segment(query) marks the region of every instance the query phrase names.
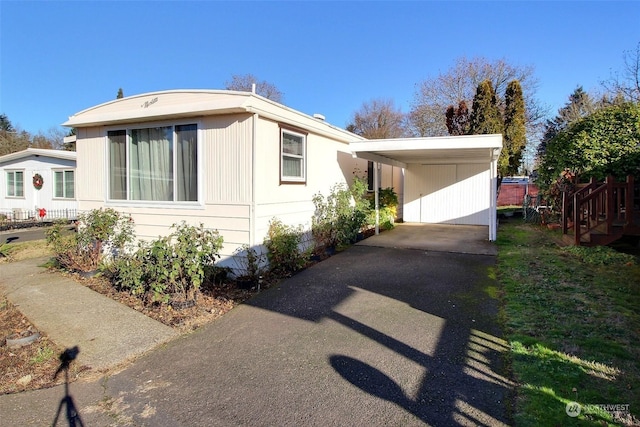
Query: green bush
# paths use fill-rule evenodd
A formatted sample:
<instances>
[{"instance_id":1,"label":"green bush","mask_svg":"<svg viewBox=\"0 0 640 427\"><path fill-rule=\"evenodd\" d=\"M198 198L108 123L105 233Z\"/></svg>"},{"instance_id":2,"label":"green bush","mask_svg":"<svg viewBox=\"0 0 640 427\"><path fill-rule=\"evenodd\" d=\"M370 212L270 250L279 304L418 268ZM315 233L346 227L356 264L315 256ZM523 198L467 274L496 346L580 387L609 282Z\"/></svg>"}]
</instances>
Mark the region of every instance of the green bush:
<instances>
[{"instance_id":1,"label":"green bush","mask_svg":"<svg viewBox=\"0 0 640 427\"><path fill-rule=\"evenodd\" d=\"M184 221L171 227L174 231L168 236L159 238L151 242L142 242L134 254L120 256L106 268L106 273L116 287L137 296L144 296L146 301L166 303L171 299L182 301L194 300L198 291L205 279L206 270L212 267L219 255L223 240L217 231L205 229L201 223L199 227L187 225Z\"/></svg>"},{"instance_id":2,"label":"green bush","mask_svg":"<svg viewBox=\"0 0 640 427\"><path fill-rule=\"evenodd\" d=\"M312 235L314 239L314 252L319 255L323 253L328 247L345 246L355 242L358 234L366 223L370 209L366 196L366 182L356 176L352 185L349 189L342 182L331 187L330 194L325 198L320 192L313 196L315 210L312 220Z\"/></svg>"},{"instance_id":3,"label":"green bush","mask_svg":"<svg viewBox=\"0 0 640 427\"><path fill-rule=\"evenodd\" d=\"M103 253L104 246L109 246L108 250L120 250L133 241L133 221L130 216L124 215L111 208L101 209L92 210L86 213L80 214L78 220L78 234L79 242L84 245L96 245L98 252Z\"/></svg>"},{"instance_id":4,"label":"green bush","mask_svg":"<svg viewBox=\"0 0 640 427\"><path fill-rule=\"evenodd\" d=\"M388 206L384 206L379 208L379 224L381 229L388 230L392 229L394 227L395 219L395 215L396 209ZM368 213L366 220L366 224L370 227L374 227L376 222L376 214L375 209Z\"/></svg>"},{"instance_id":5,"label":"green bush","mask_svg":"<svg viewBox=\"0 0 640 427\"><path fill-rule=\"evenodd\" d=\"M367 181L358 177L354 177L353 183L349 189L349 194L354 204L345 205L343 210L340 211L338 220L341 225L338 241L338 245L348 245L354 243L357 239L358 235L366 224L367 215L370 211L369 203L367 199Z\"/></svg>"},{"instance_id":6,"label":"green bush","mask_svg":"<svg viewBox=\"0 0 640 427\"><path fill-rule=\"evenodd\" d=\"M386 188L380 188L378 192L379 220L381 228L386 229L392 229L397 215L398 197L396 193L392 187L388 187ZM376 219L375 206L375 195L370 193L367 197L369 201L370 211L367 217L366 224L370 226L375 226Z\"/></svg>"},{"instance_id":7,"label":"green bush","mask_svg":"<svg viewBox=\"0 0 640 427\"><path fill-rule=\"evenodd\" d=\"M303 234L303 230L301 226L295 227L283 224L279 219L274 218L270 221L267 235L264 240L264 244L267 249L267 256L270 272L279 277L286 277L303 268L306 264L308 257L306 252L301 250L301 239Z\"/></svg>"},{"instance_id":8,"label":"green bush","mask_svg":"<svg viewBox=\"0 0 640 427\"><path fill-rule=\"evenodd\" d=\"M91 271L96 269L105 258L110 258L127 249L127 245L131 244L134 238L133 227L133 222L130 216L124 215L110 208L105 209L95 209L79 215L76 233L68 233L63 230L70 225L66 220L58 221L46 232L47 243L53 250L57 264L63 268L78 271Z\"/></svg>"},{"instance_id":9,"label":"green bush","mask_svg":"<svg viewBox=\"0 0 640 427\"><path fill-rule=\"evenodd\" d=\"M328 248L336 246L338 238L338 228L339 230L338 216L339 204L343 199L338 195L344 191L343 185L338 184L331 187L330 193L326 198L320 193L315 194L312 199L315 209L312 219L312 236L314 240L314 252L318 255L322 254Z\"/></svg>"},{"instance_id":10,"label":"green bush","mask_svg":"<svg viewBox=\"0 0 640 427\"><path fill-rule=\"evenodd\" d=\"M145 282L145 277L144 258L137 252L133 254L123 254L115 259L109 264L103 268L103 272L111 281L117 290L123 290L135 296L140 297L145 295L147 288Z\"/></svg>"}]
</instances>

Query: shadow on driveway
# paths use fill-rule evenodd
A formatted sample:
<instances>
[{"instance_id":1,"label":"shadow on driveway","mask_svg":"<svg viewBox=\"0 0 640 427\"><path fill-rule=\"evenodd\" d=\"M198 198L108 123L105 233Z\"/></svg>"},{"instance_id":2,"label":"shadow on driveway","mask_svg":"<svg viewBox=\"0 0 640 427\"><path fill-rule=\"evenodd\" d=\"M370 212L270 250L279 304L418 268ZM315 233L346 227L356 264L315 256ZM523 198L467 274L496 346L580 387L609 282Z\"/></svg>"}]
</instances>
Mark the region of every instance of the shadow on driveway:
<instances>
[{"instance_id":1,"label":"shadow on driveway","mask_svg":"<svg viewBox=\"0 0 640 427\"><path fill-rule=\"evenodd\" d=\"M328 362L340 376L363 392L397 405L424 422L435 425L494 425L509 424L506 413L512 382L506 377L502 357L507 348L497 321L498 302L488 295L494 293L496 284L490 274L495 262L495 257L444 253L428 253L418 250L371 248L357 246L289 280L284 285L286 294L275 301L266 294L249 302L252 306L319 323L330 319L360 337L352 341L353 347L328 355ZM411 378L394 367L397 363L413 365L409 371L419 374Z\"/></svg>"},{"instance_id":2,"label":"shadow on driveway","mask_svg":"<svg viewBox=\"0 0 640 427\"><path fill-rule=\"evenodd\" d=\"M354 246L286 280L192 334L173 341L136 361L131 367L104 380L103 402L108 402L112 415L143 425L165 426L218 426L241 425L261 426L392 425L509 425L507 408L512 385L505 373L503 358L507 348L497 321L498 301L488 296L495 293L496 284L491 273L496 257L380 247Z\"/></svg>"}]
</instances>

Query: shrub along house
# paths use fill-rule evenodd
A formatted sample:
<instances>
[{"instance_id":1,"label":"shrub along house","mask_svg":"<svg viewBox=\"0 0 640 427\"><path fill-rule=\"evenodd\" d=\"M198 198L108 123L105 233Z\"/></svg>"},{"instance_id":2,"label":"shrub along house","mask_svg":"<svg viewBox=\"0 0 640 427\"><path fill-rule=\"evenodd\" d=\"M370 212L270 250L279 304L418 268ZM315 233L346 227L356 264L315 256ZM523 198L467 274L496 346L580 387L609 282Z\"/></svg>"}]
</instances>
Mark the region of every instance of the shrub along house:
<instances>
[{"instance_id":1,"label":"shrub along house","mask_svg":"<svg viewBox=\"0 0 640 427\"><path fill-rule=\"evenodd\" d=\"M64 125L75 128L78 160L76 193L80 212L108 206L133 217L137 238L146 240L169 234L171 225L182 220L195 225L201 223L207 228L217 229L224 238L223 259L229 257L240 245L256 246L262 244L270 220L275 217L290 225L303 224L308 230L314 212L313 195L319 192L326 196L335 183L351 184L355 173L368 171L368 161L352 156L349 143L363 138L327 123L321 115L310 116L249 92L201 90L177 90L143 94L115 100L82 111L70 117ZM380 171L380 186L393 187L402 196L402 170L385 164Z\"/></svg>"},{"instance_id":2,"label":"shrub along house","mask_svg":"<svg viewBox=\"0 0 640 427\"><path fill-rule=\"evenodd\" d=\"M45 149L28 148L22 151L11 153L0 157L0 215L13 221L20 221L32 219L42 219L47 220L59 218L75 218L77 206L75 194L75 187L76 153L68 151Z\"/></svg>"}]
</instances>

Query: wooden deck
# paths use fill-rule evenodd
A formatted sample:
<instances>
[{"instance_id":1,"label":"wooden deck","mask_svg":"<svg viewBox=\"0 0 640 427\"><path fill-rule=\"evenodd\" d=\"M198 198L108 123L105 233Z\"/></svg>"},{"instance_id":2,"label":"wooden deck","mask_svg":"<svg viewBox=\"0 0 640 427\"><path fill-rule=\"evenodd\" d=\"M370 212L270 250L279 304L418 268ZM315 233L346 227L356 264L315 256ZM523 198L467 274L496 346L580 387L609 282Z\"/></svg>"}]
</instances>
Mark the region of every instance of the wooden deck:
<instances>
[{"instance_id":1,"label":"wooden deck","mask_svg":"<svg viewBox=\"0 0 640 427\"><path fill-rule=\"evenodd\" d=\"M604 183L598 183L594 180L587 184L580 186L574 193L565 195L562 212L562 228L565 240L572 244L589 246L606 245L615 241L626 235L640 236L640 183L634 181L634 176L629 176L625 182L616 182L612 177L608 177Z\"/></svg>"}]
</instances>

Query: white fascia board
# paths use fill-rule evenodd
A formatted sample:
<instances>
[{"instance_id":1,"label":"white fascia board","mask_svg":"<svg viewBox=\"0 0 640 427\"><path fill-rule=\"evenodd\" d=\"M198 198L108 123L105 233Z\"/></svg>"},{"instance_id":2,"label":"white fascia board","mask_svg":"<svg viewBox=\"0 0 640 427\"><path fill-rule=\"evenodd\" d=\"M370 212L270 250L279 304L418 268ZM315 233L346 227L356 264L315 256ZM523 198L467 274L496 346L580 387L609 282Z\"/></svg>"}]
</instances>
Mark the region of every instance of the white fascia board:
<instances>
[{"instance_id":1,"label":"white fascia board","mask_svg":"<svg viewBox=\"0 0 640 427\"><path fill-rule=\"evenodd\" d=\"M385 164L402 168L406 168L407 164L398 160L393 159L388 157L379 155L366 151L353 151L352 149L352 154L354 158L359 158L379 163ZM350 143L350 147L352 146Z\"/></svg>"},{"instance_id":2,"label":"white fascia board","mask_svg":"<svg viewBox=\"0 0 640 427\"><path fill-rule=\"evenodd\" d=\"M308 131L317 134L337 140L344 143L349 143L355 140L365 140L364 138L326 122L285 106L271 102L266 103L251 103L245 107L245 111L281 123L285 123Z\"/></svg>"},{"instance_id":3,"label":"white fascia board","mask_svg":"<svg viewBox=\"0 0 640 427\"><path fill-rule=\"evenodd\" d=\"M78 118L70 117L68 121L62 124L62 126L69 127L85 127L106 125L124 123L145 122L150 121L171 119L200 117L205 115L243 113L245 109L231 108L217 108L212 110L202 110L196 111L192 110L186 111L178 111L174 109L166 109L168 111L156 110L151 114L142 114L134 116L117 113L112 113L99 115L95 115L90 118Z\"/></svg>"},{"instance_id":4,"label":"white fascia board","mask_svg":"<svg viewBox=\"0 0 640 427\"><path fill-rule=\"evenodd\" d=\"M129 110L120 112L116 111L100 114L78 115L70 117L68 121L61 125L71 127L85 127L89 126L122 123L140 122L173 118L194 117L217 114L229 114L246 112L247 109L235 102L218 102L206 103L174 105L164 108L157 108L141 111L134 114Z\"/></svg>"},{"instance_id":5,"label":"white fascia board","mask_svg":"<svg viewBox=\"0 0 640 427\"><path fill-rule=\"evenodd\" d=\"M0 157L0 162L6 162L28 157L31 156L40 156L44 157L57 158L67 160L77 160L77 154L76 152L60 150L28 148L21 151L8 154Z\"/></svg>"},{"instance_id":6,"label":"white fascia board","mask_svg":"<svg viewBox=\"0 0 640 427\"><path fill-rule=\"evenodd\" d=\"M502 135L498 134L492 134L490 135L472 135L441 137L419 138L404 138L380 140L369 140L363 143L362 150L371 151L407 151L419 149L426 150L452 150L463 149L486 148L502 148Z\"/></svg>"}]
</instances>

